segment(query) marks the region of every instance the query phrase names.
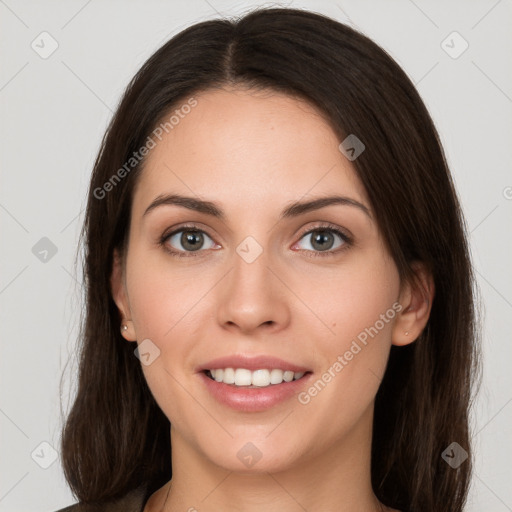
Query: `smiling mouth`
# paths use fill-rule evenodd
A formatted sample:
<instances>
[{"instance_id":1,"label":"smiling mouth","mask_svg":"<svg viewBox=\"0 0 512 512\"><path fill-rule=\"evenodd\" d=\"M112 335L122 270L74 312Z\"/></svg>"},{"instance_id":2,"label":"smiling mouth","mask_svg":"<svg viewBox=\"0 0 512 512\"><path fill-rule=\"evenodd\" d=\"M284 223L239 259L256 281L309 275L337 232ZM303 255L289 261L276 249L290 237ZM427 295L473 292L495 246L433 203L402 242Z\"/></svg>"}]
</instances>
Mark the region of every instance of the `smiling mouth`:
<instances>
[{"instance_id":1,"label":"smiling mouth","mask_svg":"<svg viewBox=\"0 0 512 512\"><path fill-rule=\"evenodd\" d=\"M204 370L205 375L214 381L237 387L252 388L263 388L290 382L300 379L312 372L295 372L287 370L275 369L260 369L253 371L242 368L220 368L216 369Z\"/></svg>"}]
</instances>

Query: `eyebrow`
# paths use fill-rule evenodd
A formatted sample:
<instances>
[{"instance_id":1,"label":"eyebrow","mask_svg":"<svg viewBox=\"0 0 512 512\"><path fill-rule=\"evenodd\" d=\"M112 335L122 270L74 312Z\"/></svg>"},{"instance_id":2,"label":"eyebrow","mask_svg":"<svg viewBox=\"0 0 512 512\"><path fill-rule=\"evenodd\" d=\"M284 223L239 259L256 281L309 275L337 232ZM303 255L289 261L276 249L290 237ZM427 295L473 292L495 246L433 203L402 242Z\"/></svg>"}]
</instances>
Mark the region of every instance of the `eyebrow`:
<instances>
[{"instance_id":1,"label":"eyebrow","mask_svg":"<svg viewBox=\"0 0 512 512\"><path fill-rule=\"evenodd\" d=\"M167 194L157 196L146 209L143 216L147 215L151 211L161 206L168 205L177 205L192 210L212 216L224 221L226 217L225 213L219 205L215 202L202 200L192 197L175 194ZM336 195L319 198L304 202L297 201L290 204L281 212L280 219L293 218L318 209L333 205L342 205L354 207L365 213L371 220L372 218L370 211L365 205L354 199L348 197Z\"/></svg>"}]
</instances>

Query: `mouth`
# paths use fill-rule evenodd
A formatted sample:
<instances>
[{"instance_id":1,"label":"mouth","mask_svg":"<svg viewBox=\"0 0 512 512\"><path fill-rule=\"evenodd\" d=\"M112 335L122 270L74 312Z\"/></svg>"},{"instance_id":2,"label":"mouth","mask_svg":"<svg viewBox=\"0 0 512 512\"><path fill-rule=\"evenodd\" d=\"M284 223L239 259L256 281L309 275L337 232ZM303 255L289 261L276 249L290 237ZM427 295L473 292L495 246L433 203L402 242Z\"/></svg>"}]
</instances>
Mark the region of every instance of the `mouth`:
<instances>
[{"instance_id":1,"label":"mouth","mask_svg":"<svg viewBox=\"0 0 512 512\"><path fill-rule=\"evenodd\" d=\"M231 409L244 413L253 413L269 411L280 405L290 404L291 400L307 387L314 374L310 371L300 371L284 370L276 368L260 368L252 370L245 368L226 367L202 370L197 373L210 396L219 403Z\"/></svg>"},{"instance_id":2,"label":"mouth","mask_svg":"<svg viewBox=\"0 0 512 512\"><path fill-rule=\"evenodd\" d=\"M284 370L275 368L271 369L258 369L254 371L244 368L220 368L205 370L203 372L208 378L219 383L222 383L239 388L266 388L302 379L306 375L312 373L308 371L295 372L290 370Z\"/></svg>"},{"instance_id":3,"label":"mouth","mask_svg":"<svg viewBox=\"0 0 512 512\"><path fill-rule=\"evenodd\" d=\"M291 399L306 387L311 380L313 373L310 368L299 363L264 354L239 354L235 353L214 359L199 365L195 370L200 378L209 396L221 404L241 412L260 412L272 409L280 404L289 404Z\"/></svg>"}]
</instances>

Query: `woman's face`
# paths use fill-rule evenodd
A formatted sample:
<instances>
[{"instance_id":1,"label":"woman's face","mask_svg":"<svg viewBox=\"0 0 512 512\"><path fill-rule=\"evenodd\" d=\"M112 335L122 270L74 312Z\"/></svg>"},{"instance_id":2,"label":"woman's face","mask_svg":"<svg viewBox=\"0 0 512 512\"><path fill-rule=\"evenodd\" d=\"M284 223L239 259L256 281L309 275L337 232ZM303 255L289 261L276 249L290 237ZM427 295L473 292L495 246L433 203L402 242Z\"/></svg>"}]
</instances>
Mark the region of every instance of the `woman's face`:
<instances>
[{"instance_id":1,"label":"woman's face","mask_svg":"<svg viewBox=\"0 0 512 512\"><path fill-rule=\"evenodd\" d=\"M400 284L397 268L386 249L364 189L333 130L311 105L279 93L236 90L211 90L195 96L196 105L186 111L150 151L134 195L125 271L121 281L117 265L113 281L114 297L130 327L124 337L138 342L144 374L156 401L172 423L172 443L228 470L279 471L327 454L346 453L349 446L355 449L370 435L374 398L384 373L399 314ZM331 196L346 198L317 209L295 206ZM172 195L189 197L189 208L164 200ZM215 203L216 216L211 208L195 209L193 203ZM219 369L218 382L207 375L207 369Z\"/></svg>"}]
</instances>

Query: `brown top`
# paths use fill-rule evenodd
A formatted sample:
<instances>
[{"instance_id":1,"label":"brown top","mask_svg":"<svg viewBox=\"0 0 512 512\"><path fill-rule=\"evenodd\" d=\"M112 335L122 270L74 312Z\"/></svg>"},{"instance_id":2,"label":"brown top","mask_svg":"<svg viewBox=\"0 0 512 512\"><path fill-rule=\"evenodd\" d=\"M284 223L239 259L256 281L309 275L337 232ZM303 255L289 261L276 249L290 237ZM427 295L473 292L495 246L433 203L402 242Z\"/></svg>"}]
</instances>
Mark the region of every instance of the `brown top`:
<instances>
[{"instance_id":1,"label":"brown top","mask_svg":"<svg viewBox=\"0 0 512 512\"><path fill-rule=\"evenodd\" d=\"M142 486L130 492L117 501L102 505L90 505L81 503L77 503L56 511L57 512L143 512L145 506L150 496L145 486Z\"/></svg>"}]
</instances>

